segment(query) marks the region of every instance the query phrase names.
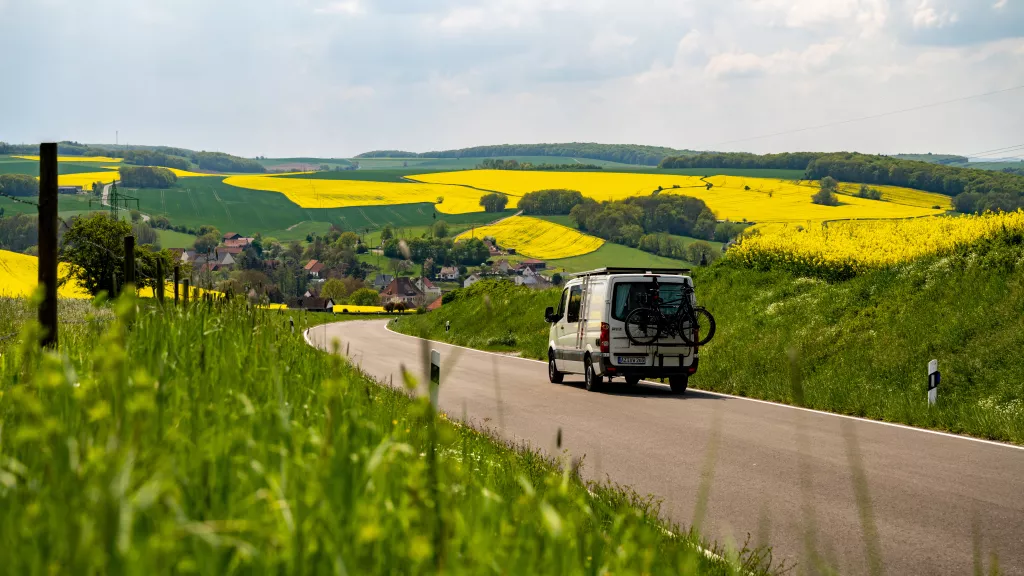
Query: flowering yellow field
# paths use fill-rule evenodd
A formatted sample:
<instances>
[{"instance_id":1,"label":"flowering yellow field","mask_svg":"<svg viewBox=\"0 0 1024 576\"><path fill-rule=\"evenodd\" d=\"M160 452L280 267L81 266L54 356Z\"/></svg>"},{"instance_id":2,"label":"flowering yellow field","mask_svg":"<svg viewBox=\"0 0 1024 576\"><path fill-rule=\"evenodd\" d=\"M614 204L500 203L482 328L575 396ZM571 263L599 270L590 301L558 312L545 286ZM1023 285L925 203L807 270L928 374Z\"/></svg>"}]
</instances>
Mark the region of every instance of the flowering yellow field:
<instances>
[{"instance_id":1,"label":"flowering yellow field","mask_svg":"<svg viewBox=\"0 0 1024 576\"><path fill-rule=\"evenodd\" d=\"M214 174L200 173L168 167L161 167L170 171L178 177L208 177L212 176L219 177L223 177L223 174ZM117 166L103 166L104 169L114 170L118 170L121 168Z\"/></svg>"},{"instance_id":2,"label":"flowering yellow field","mask_svg":"<svg viewBox=\"0 0 1024 576\"><path fill-rule=\"evenodd\" d=\"M943 213L944 209L932 209L933 204L948 207L949 199L945 197L942 204L927 193L891 187L890 196L899 192L905 197L917 199L913 204L869 200L843 195L839 206L831 207L812 204L810 198L816 189L813 183L775 179L729 176L712 176L706 180L714 185L709 191L699 177L667 174L636 174L626 173L472 170L465 171L417 175L416 180L440 184L459 184L500 191L519 196L532 191L557 188L578 190L588 197L599 201L618 200L634 196L651 194L661 186L664 193L677 193L704 200L720 219L760 222L795 222L850 219L907 218Z\"/></svg>"},{"instance_id":3,"label":"flowering yellow field","mask_svg":"<svg viewBox=\"0 0 1024 576\"><path fill-rule=\"evenodd\" d=\"M58 185L63 186L80 186L84 189L90 189L94 182L100 182L104 184L109 184L119 179L119 172L115 171L105 171L101 172L93 172L62 175L58 175Z\"/></svg>"},{"instance_id":4,"label":"flowering yellow field","mask_svg":"<svg viewBox=\"0 0 1024 576\"><path fill-rule=\"evenodd\" d=\"M58 162L80 162L92 162L115 163L123 162L121 158L115 158L92 156L58 156ZM33 161L40 161L40 156L25 155L23 156L13 156L16 158Z\"/></svg>"},{"instance_id":5,"label":"flowering yellow field","mask_svg":"<svg viewBox=\"0 0 1024 576\"><path fill-rule=\"evenodd\" d=\"M768 269L776 267L843 278L867 269L888 266L923 256L948 252L958 246L971 243L1004 230L1024 230L1024 211L966 216L944 216L899 220L833 222L826 225L814 223L805 227L791 224L776 224L757 228L755 232L744 236L736 246L729 250L728 257L737 258L756 268Z\"/></svg>"},{"instance_id":6,"label":"flowering yellow field","mask_svg":"<svg viewBox=\"0 0 1024 576\"><path fill-rule=\"evenodd\" d=\"M328 208L419 203L435 203L441 197L443 202L435 206L439 212L454 214L484 211L478 201L486 192L462 186L453 186L417 183L404 183L345 180L285 178L268 175L244 175L227 177L223 182L236 187L282 193L302 208ZM514 207L516 199L510 198L509 207Z\"/></svg>"},{"instance_id":7,"label":"flowering yellow field","mask_svg":"<svg viewBox=\"0 0 1024 576\"><path fill-rule=\"evenodd\" d=\"M384 313L387 311L381 306L364 306L345 304L338 304L333 307L333 312L336 314L365 314ZM414 313L417 311L413 308L404 311L404 313Z\"/></svg>"},{"instance_id":8,"label":"flowering yellow field","mask_svg":"<svg viewBox=\"0 0 1024 576\"><path fill-rule=\"evenodd\" d=\"M604 244L604 240L549 221L523 216L512 216L491 225L479 227L459 235L456 239L494 237L500 246L514 249L520 254L537 259L557 259L582 255L595 251Z\"/></svg>"},{"instance_id":9,"label":"flowering yellow field","mask_svg":"<svg viewBox=\"0 0 1024 576\"><path fill-rule=\"evenodd\" d=\"M30 297L38 285L38 259L34 256L0 250L0 295L4 297ZM78 284L70 282L58 288L58 296L62 298L90 298L90 294ZM64 277L68 272L66 264L60 263L59 268L59 276Z\"/></svg>"}]
</instances>

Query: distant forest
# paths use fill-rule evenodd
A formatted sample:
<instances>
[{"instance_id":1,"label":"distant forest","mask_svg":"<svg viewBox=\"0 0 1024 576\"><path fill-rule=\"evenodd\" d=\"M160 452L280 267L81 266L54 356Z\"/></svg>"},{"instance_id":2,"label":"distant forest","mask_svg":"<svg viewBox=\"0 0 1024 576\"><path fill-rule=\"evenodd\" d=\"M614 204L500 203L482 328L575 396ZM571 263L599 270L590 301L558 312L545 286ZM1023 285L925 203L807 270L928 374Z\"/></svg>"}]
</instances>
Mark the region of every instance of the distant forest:
<instances>
[{"instance_id":1,"label":"distant forest","mask_svg":"<svg viewBox=\"0 0 1024 576\"><path fill-rule=\"evenodd\" d=\"M762 155L743 153L706 153L697 155L665 158L659 165L663 169L684 168L747 168L804 169L806 179L817 180L829 175L839 181L908 187L952 196L954 207L961 212L983 212L987 210L1013 210L1024 207L1024 176L1005 171L994 171L955 167L942 164L901 159L896 157L853 153L819 153L802 152Z\"/></svg>"},{"instance_id":2,"label":"distant forest","mask_svg":"<svg viewBox=\"0 0 1024 576\"><path fill-rule=\"evenodd\" d=\"M393 150L366 152L355 157L360 158L486 158L516 156L554 156L593 159L638 165L655 166L666 156L680 156L693 153L691 151L653 146L586 143L557 143L551 144L495 145L419 153Z\"/></svg>"},{"instance_id":3,"label":"distant forest","mask_svg":"<svg viewBox=\"0 0 1024 576\"><path fill-rule=\"evenodd\" d=\"M262 173L266 171L265 167L257 161L219 152L194 151L180 148L157 146L135 146L125 149L119 149L83 144L71 141L63 141L58 144L59 155L68 156L100 156L124 159L125 163L137 165L166 167L187 170L195 166L199 169L223 172ZM28 145L16 145L0 142L0 155L36 155L40 152L38 144Z\"/></svg>"}]
</instances>

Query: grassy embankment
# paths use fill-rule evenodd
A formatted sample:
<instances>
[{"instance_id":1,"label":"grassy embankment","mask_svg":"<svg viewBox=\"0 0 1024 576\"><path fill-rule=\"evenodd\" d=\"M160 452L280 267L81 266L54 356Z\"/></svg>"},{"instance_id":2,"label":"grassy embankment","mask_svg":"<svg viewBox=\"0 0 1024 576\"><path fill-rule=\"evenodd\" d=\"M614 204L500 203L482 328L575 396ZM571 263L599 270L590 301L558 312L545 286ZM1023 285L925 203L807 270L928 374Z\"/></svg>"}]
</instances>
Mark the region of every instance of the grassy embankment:
<instances>
[{"instance_id":1,"label":"grassy embankment","mask_svg":"<svg viewBox=\"0 0 1024 576\"><path fill-rule=\"evenodd\" d=\"M1020 246L990 250L983 246L961 257L927 258L889 270L871 272L833 284L784 272L760 272L725 263L693 272L699 300L716 315L718 330L714 340L702 349L700 370L691 380L692 387L787 403L799 403L812 408L1024 444L1024 365L1018 360L1024 345L1024 262ZM402 319L401 331L472 347L520 352L531 358L546 358L547 329L542 310L557 303L558 291L536 292L506 290L485 298L483 285L475 292L430 314ZM926 404L927 362L937 358L943 376L937 406L930 408ZM803 374L802 400L794 397L790 376L795 365ZM450 319L453 329L447 336L442 325Z\"/></svg>"},{"instance_id":2,"label":"grassy embankment","mask_svg":"<svg viewBox=\"0 0 1024 576\"><path fill-rule=\"evenodd\" d=\"M164 311L128 300L114 303L114 309L91 310L88 303L60 304L65 324L57 354L39 354L30 308L21 300L0 300L0 338L20 326L21 336L0 341L0 561L12 573L226 574L247 573L478 573L561 574L622 573L735 573L733 568L696 550L694 536L679 538L665 533L654 505L636 495L607 486L583 485L567 466L506 445L434 414L428 402L371 382L339 358L316 350L302 341L301 328L331 317L295 314L297 332L293 334L283 313L250 310L241 304L218 310L205 303ZM735 556L759 574L762 560L746 551Z\"/></svg>"}]
</instances>

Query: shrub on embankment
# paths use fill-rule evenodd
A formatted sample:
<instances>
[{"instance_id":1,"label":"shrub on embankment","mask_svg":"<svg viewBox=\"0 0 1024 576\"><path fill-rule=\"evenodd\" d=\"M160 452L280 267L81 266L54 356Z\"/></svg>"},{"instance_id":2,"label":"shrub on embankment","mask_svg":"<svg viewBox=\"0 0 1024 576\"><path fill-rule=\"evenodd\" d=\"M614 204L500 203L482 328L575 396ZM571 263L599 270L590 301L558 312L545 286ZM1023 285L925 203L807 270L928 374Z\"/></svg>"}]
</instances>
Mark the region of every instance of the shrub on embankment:
<instances>
[{"instance_id":1,"label":"shrub on embankment","mask_svg":"<svg viewBox=\"0 0 1024 576\"><path fill-rule=\"evenodd\" d=\"M713 341L701 350L700 370L691 380L692 387L787 403L801 403L812 408L1024 444L1024 365L1019 356L1024 347L1024 247L1010 238L994 237L944 257L930 257L886 269L865 271L848 280L830 283L783 270L760 271L730 262L693 272L698 300L715 314L718 331ZM414 335L420 329L431 338L497 350L516 349L531 357L543 358L547 327L542 318L544 307L555 305L558 294L540 292L502 299L491 295L492 310L509 310L486 317L482 294L457 300L398 328ZM942 375L937 407L926 405L927 362L937 358ZM514 345L487 344L501 339L509 322L522 323ZM794 368L803 373L803 398L795 398L790 379ZM444 335L444 320L451 318L453 333Z\"/></svg>"},{"instance_id":2,"label":"shrub on embankment","mask_svg":"<svg viewBox=\"0 0 1024 576\"><path fill-rule=\"evenodd\" d=\"M313 349L302 340L301 329L331 316L271 312L234 304L219 308L206 303L161 311L153 305L125 300L91 313L61 302L62 318L76 323L63 325L57 353L39 353L33 311L22 300L0 299L0 563L8 573L130 574L421 573L478 574L491 571L524 574L636 573L736 573L697 551L692 540L665 535L654 506L629 492L591 485L594 495L568 471L532 452L516 450L434 414L427 402L373 383L339 358ZM758 574L761 556L741 555ZM20 337L7 338L7 331L20 326Z\"/></svg>"}]
</instances>

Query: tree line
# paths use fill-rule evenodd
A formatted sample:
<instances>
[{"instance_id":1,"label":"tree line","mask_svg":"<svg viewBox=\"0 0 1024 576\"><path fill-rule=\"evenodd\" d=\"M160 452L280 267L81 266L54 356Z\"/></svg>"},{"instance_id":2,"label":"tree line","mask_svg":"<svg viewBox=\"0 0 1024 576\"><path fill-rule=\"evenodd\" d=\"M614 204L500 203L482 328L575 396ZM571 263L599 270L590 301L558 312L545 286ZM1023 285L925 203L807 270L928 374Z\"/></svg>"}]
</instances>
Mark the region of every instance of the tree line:
<instances>
[{"instance_id":1,"label":"tree line","mask_svg":"<svg viewBox=\"0 0 1024 576\"><path fill-rule=\"evenodd\" d=\"M422 264L430 260L433 264L446 266L453 265L474 266L482 264L490 257L489 250L481 239L474 238L464 241L457 242L447 238L415 238L405 241L407 253L403 250L400 239L392 238L385 242L383 252L386 257L395 259L410 260L415 263Z\"/></svg>"},{"instance_id":2,"label":"tree line","mask_svg":"<svg viewBox=\"0 0 1024 576\"><path fill-rule=\"evenodd\" d=\"M1013 210L1024 207L1024 176L1004 171L992 171L950 166L942 163L925 162L886 156L855 153L821 153L799 152L761 155L745 153L709 153L690 156L667 157L658 165L662 168L715 168L800 169L805 171L805 179L819 180L827 176L840 181L907 187L952 196L955 209L961 212L982 212L986 210Z\"/></svg>"},{"instance_id":3,"label":"tree line","mask_svg":"<svg viewBox=\"0 0 1024 576\"><path fill-rule=\"evenodd\" d=\"M39 193L39 180L33 176L22 174L0 174L0 192L12 196L37 196Z\"/></svg>"},{"instance_id":4,"label":"tree line","mask_svg":"<svg viewBox=\"0 0 1024 576\"><path fill-rule=\"evenodd\" d=\"M165 168L149 166L130 166L124 165L119 168L120 174L120 179L123 186L131 188L168 188L174 185L178 177L172 172Z\"/></svg>"},{"instance_id":5,"label":"tree line","mask_svg":"<svg viewBox=\"0 0 1024 576\"><path fill-rule=\"evenodd\" d=\"M579 191L558 189L527 193L520 200L518 206L526 215L569 215L580 230L616 243L638 248L662 256L699 262L702 256L709 261L718 256L707 243L689 243L676 236L727 242L736 237L747 225L743 223L718 222L714 214L702 200L677 194L658 194L628 198L623 200L600 202L584 197Z\"/></svg>"},{"instance_id":6,"label":"tree line","mask_svg":"<svg viewBox=\"0 0 1024 576\"><path fill-rule=\"evenodd\" d=\"M115 158L124 158L125 162L140 165L161 166L188 170L192 164L202 169L221 172L260 173L266 172L265 167L257 161L220 152L195 151L179 148L160 146L139 146L128 149L116 149L82 144L71 141L63 141L58 144L59 154L69 156L101 156ZM36 155L40 152L38 144L17 145L0 142L0 155Z\"/></svg>"},{"instance_id":7,"label":"tree line","mask_svg":"<svg viewBox=\"0 0 1024 576\"><path fill-rule=\"evenodd\" d=\"M507 156L555 156L593 159L640 165L655 166L666 156L678 156L688 153L688 151L656 146L585 143L541 143L543 144L501 145L482 146L458 149L420 153L414 153L403 151L374 151L361 154L355 157L362 158L395 157L400 158L487 158Z\"/></svg>"},{"instance_id":8,"label":"tree line","mask_svg":"<svg viewBox=\"0 0 1024 576\"><path fill-rule=\"evenodd\" d=\"M506 170L564 171L583 170L602 170L603 166L592 164L577 163L567 164L550 164L546 163L538 164L534 164L530 162L520 162L514 159L485 159L475 167L479 169Z\"/></svg>"},{"instance_id":9,"label":"tree line","mask_svg":"<svg viewBox=\"0 0 1024 576\"><path fill-rule=\"evenodd\" d=\"M180 156L174 156L164 153L151 150L125 150L123 158L125 163L147 166L155 166L173 168L184 170L189 170L190 166L189 160Z\"/></svg>"}]
</instances>

